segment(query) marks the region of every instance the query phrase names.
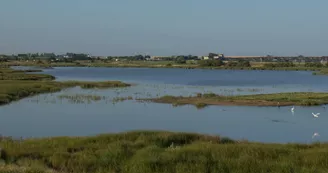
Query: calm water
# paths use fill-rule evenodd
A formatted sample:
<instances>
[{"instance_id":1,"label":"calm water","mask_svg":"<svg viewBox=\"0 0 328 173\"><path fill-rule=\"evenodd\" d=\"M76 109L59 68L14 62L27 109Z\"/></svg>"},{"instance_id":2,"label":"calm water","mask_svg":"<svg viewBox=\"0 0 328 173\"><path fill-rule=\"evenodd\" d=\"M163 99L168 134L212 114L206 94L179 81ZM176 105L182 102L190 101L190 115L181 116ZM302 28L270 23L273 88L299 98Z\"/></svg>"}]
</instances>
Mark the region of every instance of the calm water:
<instances>
[{"instance_id":1,"label":"calm water","mask_svg":"<svg viewBox=\"0 0 328 173\"><path fill-rule=\"evenodd\" d=\"M251 71L211 70L161 69L133 68L96 68L62 67L53 69L47 69L43 72L56 76L58 80L84 80L92 81L117 80L138 84L134 87L103 90L82 90L78 88L71 88L55 94L45 94L25 99L0 107L0 134L8 136L21 137L68 136L80 136L93 135L101 133L119 132L133 130L167 130L172 131L195 132L207 134L216 134L237 139L247 139L251 141L272 142L284 143L289 142L298 142L307 143L317 141L328 141L328 134L325 129L328 121L327 111L322 107L296 107L293 115L288 107L278 108L272 107L224 106L212 106L199 110L192 106L174 107L168 104L143 103L132 100L121 102L113 102L114 97L129 97L138 98L155 97L168 94L173 95L192 95L198 92L212 92L229 95L264 93L299 91L327 91L328 81L328 76L313 76L311 72L287 71ZM66 99L59 99L59 95L76 95L74 94L95 95L104 96L105 98L96 102L87 103L73 103ZM313 118L311 113L321 112L320 118ZM313 132L320 133L319 137L312 139Z\"/></svg>"}]
</instances>

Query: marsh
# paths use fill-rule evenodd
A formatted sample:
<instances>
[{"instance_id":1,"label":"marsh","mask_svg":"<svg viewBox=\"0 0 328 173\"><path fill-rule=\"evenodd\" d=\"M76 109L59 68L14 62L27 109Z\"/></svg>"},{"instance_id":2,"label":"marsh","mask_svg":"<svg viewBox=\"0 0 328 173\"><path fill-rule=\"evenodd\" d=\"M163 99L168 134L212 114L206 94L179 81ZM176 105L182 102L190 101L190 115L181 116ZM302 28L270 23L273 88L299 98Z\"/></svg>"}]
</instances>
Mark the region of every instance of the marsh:
<instances>
[{"instance_id":1,"label":"marsh","mask_svg":"<svg viewBox=\"0 0 328 173\"><path fill-rule=\"evenodd\" d=\"M56 93L39 95L31 97L0 107L0 130L2 135L18 137L78 136L85 136L103 133L110 133L123 132L131 130L164 130L190 132L228 136L233 139L246 139L251 141L268 142L277 142L281 143L294 142L308 143L316 141L328 141L328 135L324 133L328 117L325 109L320 106L305 107L295 106L295 112L292 116L289 107L225 106L208 106L202 109L187 105L175 107L171 105L157 103L139 102L134 99L141 98L152 98L166 95L185 96L195 95L197 93L213 93L225 95L236 95L261 94L287 92L327 92L328 76L314 76L311 72L297 71L255 71L233 70L207 70L195 69L191 70L183 69L125 68L57 67L53 69L45 69L41 72L33 72L49 74L55 76L57 81L67 81L71 80L84 81L109 81L117 80L135 85L125 88L97 89L82 89L78 87L66 89ZM100 96L107 99L101 99L96 102L82 102L78 104L72 103L68 99L57 100L64 95L85 95ZM320 119L313 119L311 112L321 112ZM320 132L320 137L312 139L313 132ZM113 100L125 100L121 102L113 102ZM272 122L276 119L282 122Z\"/></svg>"}]
</instances>

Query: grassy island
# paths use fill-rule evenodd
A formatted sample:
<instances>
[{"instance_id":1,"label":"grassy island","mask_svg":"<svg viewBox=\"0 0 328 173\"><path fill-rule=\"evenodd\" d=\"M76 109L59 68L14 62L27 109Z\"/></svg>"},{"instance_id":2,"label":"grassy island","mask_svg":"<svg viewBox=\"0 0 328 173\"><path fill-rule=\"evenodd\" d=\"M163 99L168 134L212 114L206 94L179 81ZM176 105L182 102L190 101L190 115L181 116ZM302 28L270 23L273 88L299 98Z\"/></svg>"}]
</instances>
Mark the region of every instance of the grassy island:
<instances>
[{"instance_id":1,"label":"grassy island","mask_svg":"<svg viewBox=\"0 0 328 173\"><path fill-rule=\"evenodd\" d=\"M36 72L33 70L24 71L22 70L14 70L6 68L0 70L0 104L6 104L19 99L38 94L46 93L55 92L59 91L65 88L79 86L84 89L93 88L101 88L122 87L126 87L131 85L118 81L91 82L69 81L64 82L52 81L56 78L52 76L44 74L29 74L25 72Z\"/></svg>"},{"instance_id":2,"label":"grassy island","mask_svg":"<svg viewBox=\"0 0 328 173\"><path fill-rule=\"evenodd\" d=\"M227 105L250 106L290 106L294 105L307 106L312 106L317 105L328 104L328 93L322 93L300 92L294 92L290 93L281 93L265 94L245 95L227 96L219 95L212 93L202 94L200 93L195 96L184 97L182 96L165 96L157 98L147 99L139 99L145 101L149 101L159 103L166 103L176 105L184 105L189 104L194 105L200 108L204 107L208 105Z\"/></svg>"},{"instance_id":3,"label":"grassy island","mask_svg":"<svg viewBox=\"0 0 328 173\"><path fill-rule=\"evenodd\" d=\"M189 133L178 133L159 131L136 131L116 134L107 134L89 137L60 137L33 139L15 140L8 138L2 138L0 142L1 151L0 164L0 172L31 173L114 173L187 173L205 173L284 173L296 172L299 173L324 173L328 172L328 145L319 143L311 144L268 144L254 143L246 141L236 141L225 137L204 135Z\"/></svg>"}]
</instances>

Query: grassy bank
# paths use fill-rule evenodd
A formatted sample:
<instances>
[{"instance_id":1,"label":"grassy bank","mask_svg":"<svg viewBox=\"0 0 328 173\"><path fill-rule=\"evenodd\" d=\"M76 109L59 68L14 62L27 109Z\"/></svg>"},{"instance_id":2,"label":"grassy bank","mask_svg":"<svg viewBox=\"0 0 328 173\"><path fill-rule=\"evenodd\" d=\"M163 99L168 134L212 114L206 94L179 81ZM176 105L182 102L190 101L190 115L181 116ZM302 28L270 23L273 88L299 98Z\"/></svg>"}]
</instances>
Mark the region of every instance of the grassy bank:
<instances>
[{"instance_id":1,"label":"grassy bank","mask_svg":"<svg viewBox=\"0 0 328 173\"><path fill-rule=\"evenodd\" d=\"M126 132L125 133L100 135L91 137L62 137L38 139L29 139L20 141L16 141L8 139L2 139L0 143L1 151L1 164L0 171L4 172L13 169L19 172L27 171L40 173L45 172L80 173L106 173L110 172L125 173L192 173L197 172L202 173L206 172L211 173L281 173L285 172L310 173L324 173L328 172L328 144L267 144L253 143L245 141L236 141L226 138L222 138L218 136L211 136L187 133L181 133L146 131Z\"/></svg>"},{"instance_id":2,"label":"grassy bank","mask_svg":"<svg viewBox=\"0 0 328 173\"><path fill-rule=\"evenodd\" d=\"M308 106L328 104L328 93L322 93L300 92L295 92L291 93L280 93L266 94L244 95L229 96L217 95L212 93L204 94L199 93L197 96L191 96L187 97L179 96L165 96L157 98L149 99L139 99L141 100L154 102L159 103L166 103L176 105L183 105L190 104L200 108L204 107L208 105L228 105L251 106L289 106L293 105Z\"/></svg>"},{"instance_id":3,"label":"grassy bank","mask_svg":"<svg viewBox=\"0 0 328 173\"><path fill-rule=\"evenodd\" d=\"M84 89L97 88L127 87L131 85L118 81L91 82L69 81L61 82L53 81L54 77L50 75L42 74L29 74L24 71L15 70L9 69L0 69L0 105L9 103L16 100L38 94L45 93L56 92L61 90L65 88L74 87L78 86Z\"/></svg>"}]
</instances>

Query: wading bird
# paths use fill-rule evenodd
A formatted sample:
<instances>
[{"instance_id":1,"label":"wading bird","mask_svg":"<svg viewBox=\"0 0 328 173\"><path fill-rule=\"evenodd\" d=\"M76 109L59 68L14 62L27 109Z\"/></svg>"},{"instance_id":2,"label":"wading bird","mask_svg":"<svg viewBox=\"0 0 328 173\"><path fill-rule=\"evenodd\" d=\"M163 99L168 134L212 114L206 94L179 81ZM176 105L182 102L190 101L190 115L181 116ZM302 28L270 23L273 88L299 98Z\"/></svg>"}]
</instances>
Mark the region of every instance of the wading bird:
<instances>
[{"instance_id":1,"label":"wading bird","mask_svg":"<svg viewBox=\"0 0 328 173\"><path fill-rule=\"evenodd\" d=\"M319 133L315 133L312 135L312 139L313 138L317 136L320 136Z\"/></svg>"},{"instance_id":2,"label":"wading bird","mask_svg":"<svg viewBox=\"0 0 328 173\"><path fill-rule=\"evenodd\" d=\"M313 117L318 118L320 116L317 116L321 114L319 113L315 114L313 113L312 112Z\"/></svg>"}]
</instances>

